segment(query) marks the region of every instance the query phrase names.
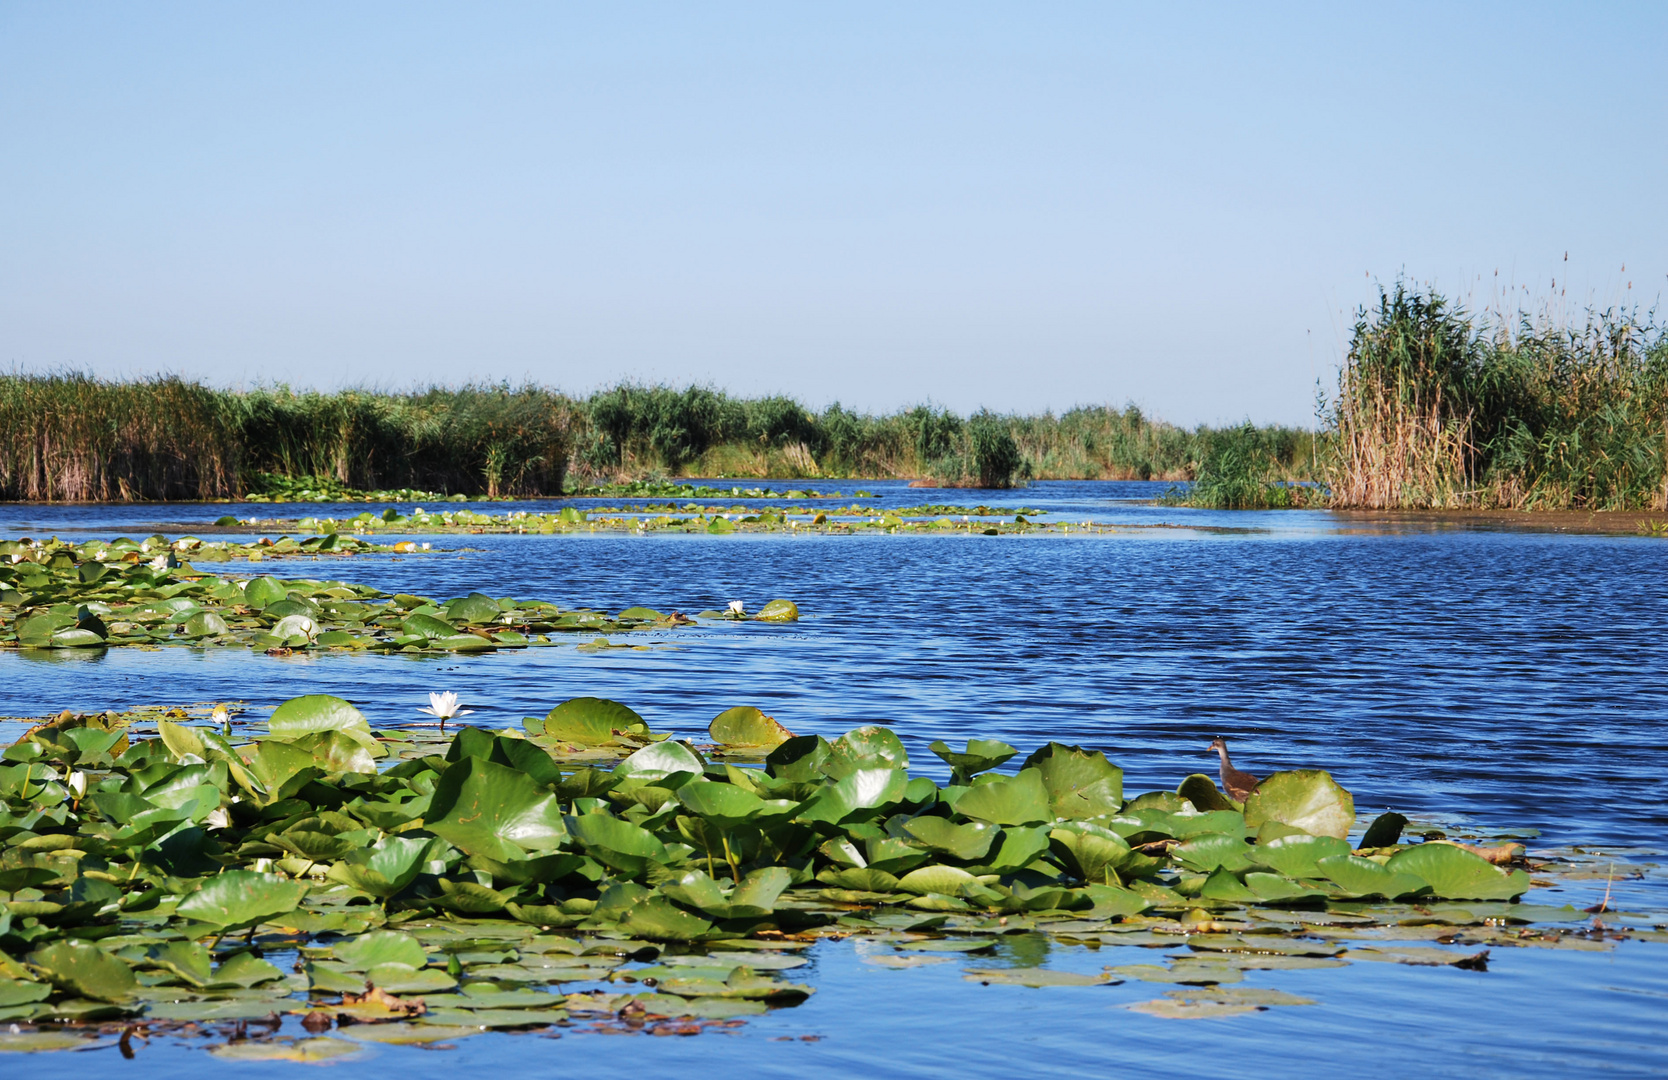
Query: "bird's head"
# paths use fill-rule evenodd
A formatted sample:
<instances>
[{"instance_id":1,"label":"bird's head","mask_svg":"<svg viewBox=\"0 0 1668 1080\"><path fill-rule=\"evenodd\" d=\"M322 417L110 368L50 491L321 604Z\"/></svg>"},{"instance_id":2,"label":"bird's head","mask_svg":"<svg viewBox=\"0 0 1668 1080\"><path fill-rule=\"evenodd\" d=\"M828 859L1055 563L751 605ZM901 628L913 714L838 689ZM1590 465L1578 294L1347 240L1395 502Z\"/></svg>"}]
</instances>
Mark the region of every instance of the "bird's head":
<instances>
[{"instance_id":1,"label":"bird's head","mask_svg":"<svg viewBox=\"0 0 1668 1080\"><path fill-rule=\"evenodd\" d=\"M1209 749L1215 751L1226 751L1226 746L1225 741L1222 737L1217 737L1209 744Z\"/></svg>"}]
</instances>

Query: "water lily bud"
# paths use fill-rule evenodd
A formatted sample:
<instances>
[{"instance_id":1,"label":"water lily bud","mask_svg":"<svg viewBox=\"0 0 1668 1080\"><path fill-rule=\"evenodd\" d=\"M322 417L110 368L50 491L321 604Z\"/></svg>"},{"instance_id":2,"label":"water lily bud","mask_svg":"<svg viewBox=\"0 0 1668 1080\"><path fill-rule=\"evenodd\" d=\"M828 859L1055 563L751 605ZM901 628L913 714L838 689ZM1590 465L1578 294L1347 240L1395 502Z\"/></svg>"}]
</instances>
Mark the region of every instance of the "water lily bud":
<instances>
[{"instance_id":1,"label":"water lily bud","mask_svg":"<svg viewBox=\"0 0 1668 1080\"><path fill-rule=\"evenodd\" d=\"M730 613L737 615L742 615L746 614L744 602L740 600L734 600L729 602L728 609Z\"/></svg>"},{"instance_id":2,"label":"water lily bud","mask_svg":"<svg viewBox=\"0 0 1668 1080\"><path fill-rule=\"evenodd\" d=\"M67 779L67 786L77 799L84 797L87 789L87 775L78 769L70 773Z\"/></svg>"}]
</instances>

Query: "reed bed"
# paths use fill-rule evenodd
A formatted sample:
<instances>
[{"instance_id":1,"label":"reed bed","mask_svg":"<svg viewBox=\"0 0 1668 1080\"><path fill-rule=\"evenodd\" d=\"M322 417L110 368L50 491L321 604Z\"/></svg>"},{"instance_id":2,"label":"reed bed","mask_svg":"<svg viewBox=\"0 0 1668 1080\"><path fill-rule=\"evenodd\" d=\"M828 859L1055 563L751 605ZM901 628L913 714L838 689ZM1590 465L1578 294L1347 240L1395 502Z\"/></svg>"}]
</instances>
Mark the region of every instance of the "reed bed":
<instances>
[{"instance_id":1,"label":"reed bed","mask_svg":"<svg viewBox=\"0 0 1668 1080\"><path fill-rule=\"evenodd\" d=\"M170 376L115 383L78 374L0 376L0 499L39 501L110 501L237 498L259 489L263 478L324 478L352 488L413 488L494 496L559 494L569 456L575 406L568 398L537 388L487 385L396 394L350 391L332 394L298 393L281 386L245 392L218 390Z\"/></svg>"},{"instance_id":2,"label":"reed bed","mask_svg":"<svg viewBox=\"0 0 1668 1080\"><path fill-rule=\"evenodd\" d=\"M664 476L907 478L951 486L1001 488L1039 479L1190 479L1222 438L1255 439L1265 465L1281 476L1304 474L1313 455L1311 435L1289 428L1184 429L1148 418L1135 408L1083 407L1058 415L1002 415L983 410L967 418L928 404L877 416L834 404L817 413L788 397L738 398L711 388L621 385L578 399L536 386L478 385L390 394L360 389L325 394L276 386L243 391L219 390L171 376L118 382L71 374L0 376L0 497L7 500L96 501L239 498L252 493L283 494L299 486L314 490L418 490L486 497L559 495L570 471L587 483Z\"/></svg>"},{"instance_id":3,"label":"reed bed","mask_svg":"<svg viewBox=\"0 0 1668 1080\"><path fill-rule=\"evenodd\" d=\"M1061 414L1009 415L982 410L966 419L946 409L925 404L883 415L860 413L836 403L817 414L789 398L740 399L708 388L675 389L624 384L592 396L580 408L581 433L573 468L596 479L627 479L651 474L796 478L833 477L912 478L951 486L1008 487L1033 479L1191 479L1224 429L1185 429L1146 417L1137 407L1085 406ZM1293 427L1254 428L1279 477L1309 476L1314 454L1312 434Z\"/></svg>"},{"instance_id":4,"label":"reed bed","mask_svg":"<svg viewBox=\"0 0 1668 1080\"><path fill-rule=\"evenodd\" d=\"M1590 311L1579 325L1519 313L1513 320L1473 315L1436 294L1399 284L1358 316L1330 420L1333 437L1325 470L1334 505L1346 508L1668 509L1668 337L1651 316L1632 311Z\"/></svg>"}]
</instances>

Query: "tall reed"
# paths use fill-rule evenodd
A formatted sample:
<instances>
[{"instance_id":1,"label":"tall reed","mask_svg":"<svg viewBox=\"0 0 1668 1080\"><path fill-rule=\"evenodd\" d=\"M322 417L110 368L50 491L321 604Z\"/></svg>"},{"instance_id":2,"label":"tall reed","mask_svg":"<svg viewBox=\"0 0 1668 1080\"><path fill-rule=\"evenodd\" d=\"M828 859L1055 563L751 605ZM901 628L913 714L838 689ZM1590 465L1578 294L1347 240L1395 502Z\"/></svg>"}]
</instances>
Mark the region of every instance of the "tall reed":
<instances>
[{"instance_id":1,"label":"tall reed","mask_svg":"<svg viewBox=\"0 0 1668 1080\"><path fill-rule=\"evenodd\" d=\"M482 385L392 395L355 390L332 394L298 393L281 386L242 392L216 390L172 377L113 383L78 374L0 376L0 499L48 501L103 501L234 498L249 492L263 475L327 477L356 488L416 488L468 494L539 495L559 494L569 457L574 408L570 399L538 388Z\"/></svg>"},{"instance_id":2,"label":"tall reed","mask_svg":"<svg viewBox=\"0 0 1668 1080\"><path fill-rule=\"evenodd\" d=\"M1333 456L1327 469L1334 505L1362 507L1631 509L1668 507L1668 337L1652 318L1633 311L1589 312L1580 326L1520 314L1512 324L1467 313L1433 292L1412 290L1402 283L1382 293L1375 309L1359 312L1331 415Z\"/></svg>"},{"instance_id":3,"label":"tall reed","mask_svg":"<svg viewBox=\"0 0 1668 1080\"><path fill-rule=\"evenodd\" d=\"M590 481L658 475L909 478L956 486L1007 487L1030 479L1191 479L1221 433L1205 426L1191 431L1150 419L1135 408L1081 407L1062 414L1006 415L983 410L968 418L927 403L880 416L834 404L817 413L788 397L738 398L708 387L675 388L624 383L579 400L537 386L477 385L389 394L361 389L324 393L272 386L245 391L218 390L172 377L113 383L78 374L0 376L0 498L67 501L233 498L290 480L361 489L415 489L486 496L558 494L570 469ZM1306 475L1314 436L1295 428L1245 428L1257 441L1259 462L1277 478Z\"/></svg>"}]
</instances>

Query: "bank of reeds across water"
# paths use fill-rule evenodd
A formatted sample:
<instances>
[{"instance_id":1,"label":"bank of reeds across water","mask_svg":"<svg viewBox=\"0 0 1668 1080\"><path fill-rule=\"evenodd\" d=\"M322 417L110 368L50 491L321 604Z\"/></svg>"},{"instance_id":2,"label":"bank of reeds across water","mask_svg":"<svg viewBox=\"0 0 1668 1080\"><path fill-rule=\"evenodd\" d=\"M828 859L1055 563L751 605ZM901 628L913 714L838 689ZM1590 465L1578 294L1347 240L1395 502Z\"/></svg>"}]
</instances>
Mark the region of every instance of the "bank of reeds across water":
<instances>
[{"instance_id":1,"label":"bank of reeds across water","mask_svg":"<svg viewBox=\"0 0 1668 1080\"><path fill-rule=\"evenodd\" d=\"M1332 409L1325 471L1333 505L1362 508L1668 510L1668 335L1652 316L1632 311L1588 311L1580 324L1521 314L1510 319L1470 314L1436 293L1398 286L1382 293L1375 309L1360 311Z\"/></svg>"},{"instance_id":2,"label":"bank of reeds across water","mask_svg":"<svg viewBox=\"0 0 1668 1080\"><path fill-rule=\"evenodd\" d=\"M1089 406L1031 416L980 412L968 417L925 405L878 416L833 405L816 412L789 397L739 398L711 388L621 385L579 398L537 386L481 385L394 393L354 390L325 394L274 386L232 392L172 377L114 383L76 374L0 376L0 499L50 501L238 498L254 493L355 489L495 497L552 496L581 485L659 477L810 478L909 478L944 486L1009 487L1031 479L1178 480L1173 502L1223 508L1668 510L1668 335L1650 316L1614 311L1589 313L1579 325L1543 318L1477 317L1434 293L1398 285L1360 313L1321 432L1255 424L1187 429L1150 418L1135 407Z\"/></svg>"},{"instance_id":3,"label":"bank of reeds across water","mask_svg":"<svg viewBox=\"0 0 1668 1080\"><path fill-rule=\"evenodd\" d=\"M0 500L93 501L220 499L297 489L417 490L474 496L553 496L580 484L665 476L805 478L908 478L955 486L1007 488L1031 479L1191 479L1223 440L1254 442L1261 466L1280 476L1306 476L1315 454L1311 433L1284 427L1190 430L1151 419L1136 408L1082 407L1057 415L1014 416L980 412L969 417L926 405L879 416L832 405L818 413L787 397L740 398L707 388L622 385L579 399L537 386L471 386L393 394L356 389L334 393L296 392L281 386L242 391L220 390L170 376L117 383L78 374L0 376Z\"/></svg>"}]
</instances>

